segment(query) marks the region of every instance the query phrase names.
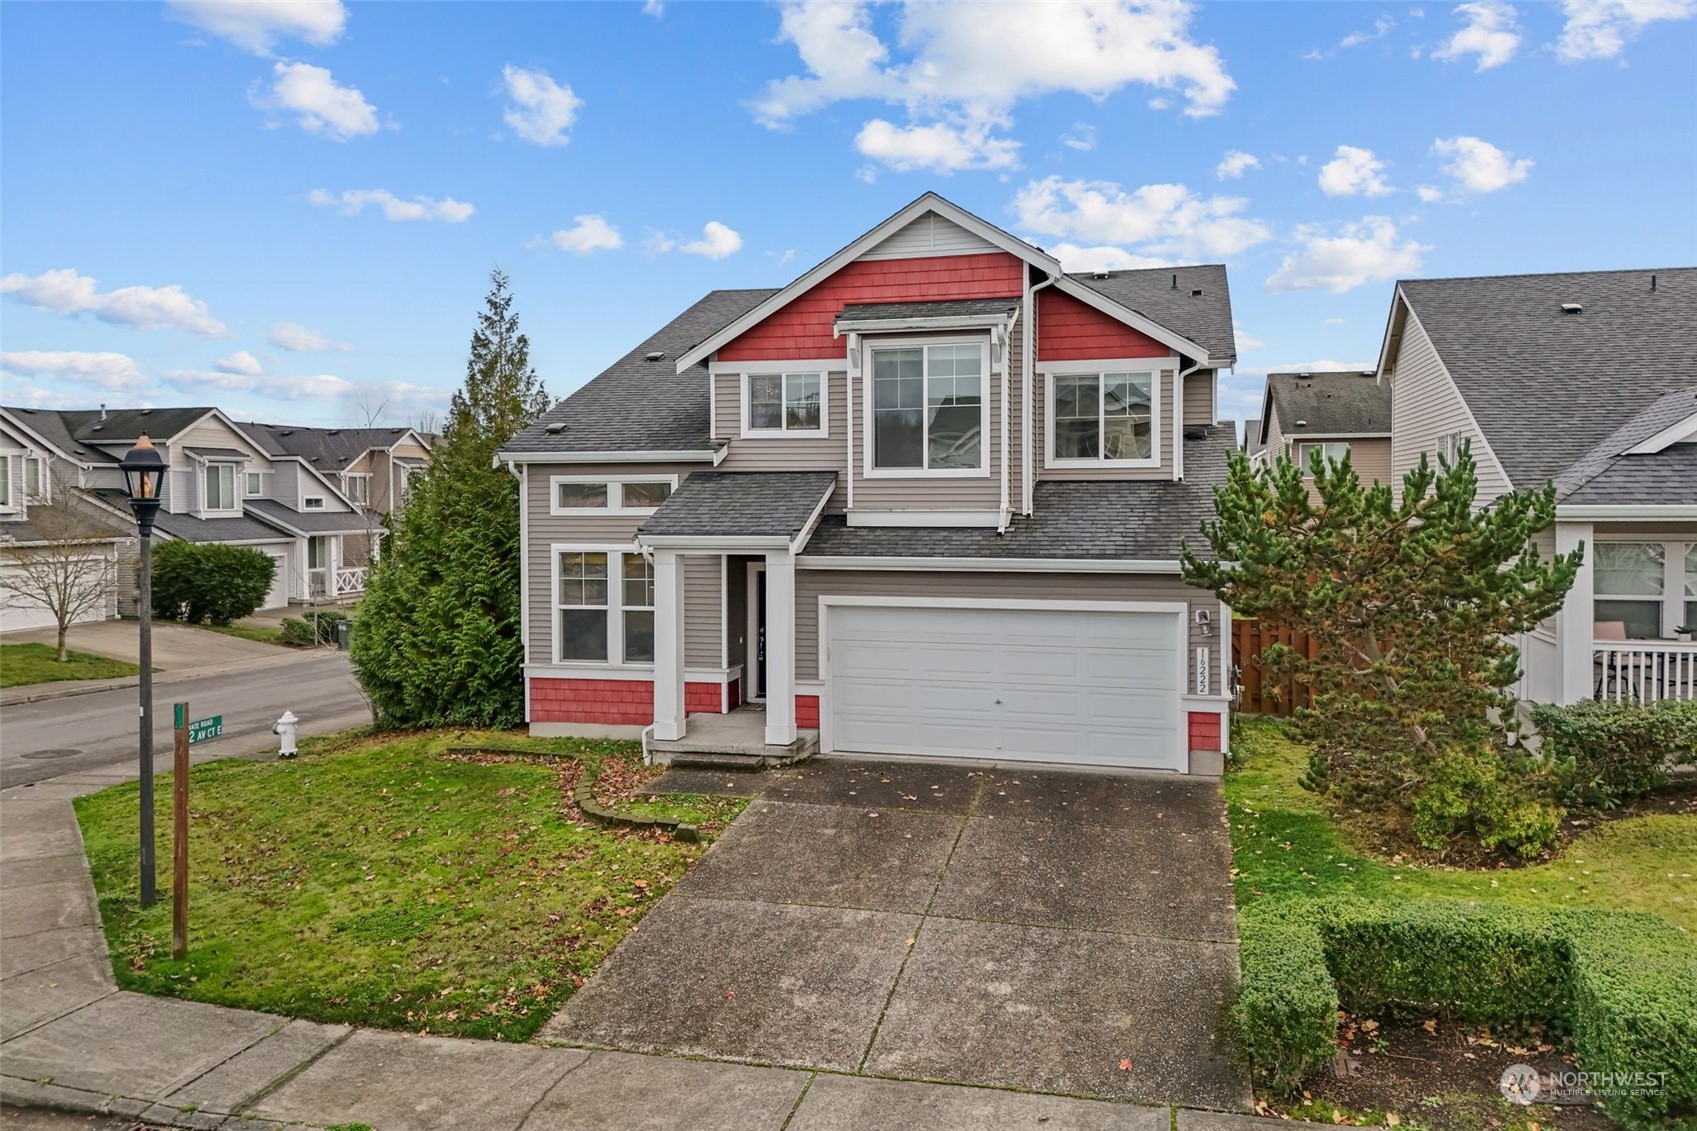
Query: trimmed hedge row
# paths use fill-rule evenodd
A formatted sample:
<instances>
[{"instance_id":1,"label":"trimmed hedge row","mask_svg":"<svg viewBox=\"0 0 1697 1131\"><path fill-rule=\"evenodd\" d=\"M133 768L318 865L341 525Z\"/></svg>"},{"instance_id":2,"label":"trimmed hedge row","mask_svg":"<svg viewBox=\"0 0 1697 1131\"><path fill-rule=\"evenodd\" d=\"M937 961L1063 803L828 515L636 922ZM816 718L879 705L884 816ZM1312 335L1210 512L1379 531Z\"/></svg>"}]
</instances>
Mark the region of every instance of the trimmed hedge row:
<instances>
[{"instance_id":1,"label":"trimmed hedge row","mask_svg":"<svg viewBox=\"0 0 1697 1131\"><path fill-rule=\"evenodd\" d=\"M1603 1103L1610 1116L1627 1128L1649 1128L1697 1118L1697 948L1666 921L1652 915L1577 911L1535 911L1431 899L1384 904L1347 900L1326 901L1246 916L1240 923L1241 992L1233 1008L1234 1021L1256 1068L1278 1089L1293 1089L1305 1074L1332 1058L1336 1050L1336 1011L1424 1015L1435 1012L1466 1022L1522 1027L1536 1024L1571 1034L1582 1067L1587 1073L1666 1073L1655 1094L1607 1096Z\"/></svg>"}]
</instances>

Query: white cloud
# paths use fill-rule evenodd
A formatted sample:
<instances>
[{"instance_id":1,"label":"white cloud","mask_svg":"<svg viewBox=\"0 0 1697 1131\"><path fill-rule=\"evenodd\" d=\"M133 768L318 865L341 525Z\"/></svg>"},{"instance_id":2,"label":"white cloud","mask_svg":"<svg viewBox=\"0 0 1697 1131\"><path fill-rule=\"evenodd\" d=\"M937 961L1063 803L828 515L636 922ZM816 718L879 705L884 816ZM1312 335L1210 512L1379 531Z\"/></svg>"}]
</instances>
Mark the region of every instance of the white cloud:
<instances>
[{"instance_id":1,"label":"white cloud","mask_svg":"<svg viewBox=\"0 0 1697 1131\"><path fill-rule=\"evenodd\" d=\"M899 127L881 118L867 121L855 139L856 150L898 172L924 170L945 174L960 170L1012 168L1017 165L1019 143L1010 139L990 137L991 124L969 122L959 126L943 123Z\"/></svg>"},{"instance_id":2,"label":"white cloud","mask_svg":"<svg viewBox=\"0 0 1697 1131\"><path fill-rule=\"evenodd\" d=\"M1263 348L1266 343L1247 332L1241 324L1234 320L1233 326L1236 349L1241 353L1253 349Z\"/></svg>"},{"instance_id":3,"label":"white cloud","mask_svg":"<svg viewBox=\"0 0 1697 1131\"><path fill-rule=\"evenodd\" d=\"M1348 34L1334 47L1328 50L1314 49L1305 52L1302 57L1307 60L1321 60L1335 57L1343 51L1386 37L1398 24L1392 16L1384 15L1375 19L1372 31L1359 31Z\"/></svg>"},{"instance_id":4,"label":"white cloud","mask_svg":"<svg viewBox=\"0 0 1697 1131\"><path fill-rule=\"evenodd\" d=\"M377 111L355 87L337 85L328 69L300 62L280 62L274 64L274 81L268 93L261 93L256 85L250 92L250 102L259 109L294 113L299 125L308 132L341 141L377 133L380 127Z\"/></svg>"},{"instance_id":5,"label":"white cloud","mask_svg":"<svg viewBox=\"0 0 1697 1131\"><path fill-rule=\"evenodd\" d=\"M420 195L404 201L386 189L347 190L337 195L316 188L309 195L310 202L319 206L335 206L343 215L358 215L370 204L381 208L386 219L397 222L435 220L456 223L464 221L476 212L473 205L447 196L438 200Z\"/></svg>"},{"instance_id":6,"label":"white cloud","mask_svg":"<svg viewBox=\"0 0 1697 1131\"><path fill-rule=\"evenodd\" d=\"M740 250L743 244L741 235L720 221L709 221L704 226L702 239L683 243L677 248L686 254L698 255L715 260L722 259Z\"/></svg>"},{"instance_id":7,"label":"white cloud","mask_svg":"<svg viewBox=\"0 0 1697 1131\"><path fill-rule=\"evenodd\" d=\"M1423 203L1434 203L1440 201L1443 197L1443 191L1436 186L1427 184L1416 185L1414 192Z\"/></svg>"},{"instance_id":8,"label":"white cloud","mask_svg":"<svg viewBox=\"0 0 1697 1131\"><path fill-rule=\"evenodd\" d=\"M1218 180L1241 179L1247 170L1261 168L1260 159L1251 154L1234 149L1226 152L1213 173Z\"/></svg>"},{"instance_id":9,"label":"white cloud","mask_svg":"<svg viewBox=\"0 0 1697 1131\"><path fill-rule=\"evenodd\" d=\"M224 324L211 316L205 303L187 295L178 284L162 287L130 286L99 294L98 281L69 268L48 271L33 278L16 273L0 278L0 291L29 306L68 315L87 313L101 321L143 329L175 328L210 338L227 337L228 331Z\"/></svg>"},{"instance_id":10,"label":"white cloud","mask_svg":"<svg viewBox=\"0 0 1697 1131\"><path fill-rule=\"evenodd\" d=\"M614 250L622 247L624 242L620 232L602 216L593 214L581 214L574 217L575 223L572 228L555 231L550 238L553 245L564 251L587 254L602 250Z\"/></svg>"},{"instance_id":11,"label":"white cloud","mask_svg":"<svg viewBox=\"0 0 1697 1131\"><path fill-rule=\"evenodd\" d=\"M1433 154L1448 159L1443 167L1445 172L1458 181L1466 191L1481 193L1495 192L1526 179L1534 163L1530 158L1519 158L1479 138L1467 136L1436 140L1432 147Z\"/></svg>"},{"instance_id":12,"label":"white cloud","mask_svg":"<svg viewBox=\"0 0 1697 1131\"><path fill-rule=\"evenodd\" d=\"M1069 243L1061 243L1046 249L1061 263L1064 270L1070 272L1088 272L1138 269L1169 266L1171 261L1163 258L1138 255L1119 247L1110 245L1092 246L1081 246Z\"/></svg>"},{"instance_id":13,"label":"white cloud","mask_svg":"<svg viewBox=\"0 0 1697 1131\"><path fill-rule=\"evenodd\" d=\"M1369 215L1357 223L1346 223L1332 232L1320 225L1303 225L1295 233L1302 246L1298 252L1285 258L1280 268L1266 280L1265 287L1274 292L1315 289L1338 295L1368 282L1386 281L1419 272L1423 253L1431 249L1412 240L1401 239L1391 218Z\"/></svg>"},{"instance_id":14,"label":"white cloud","mask_svg":"<svg viewBox=\"0 0 1697 1131\"><path fill-rule=\"evenodd\" d=\"M779 39L795 45L806 72L772 81L750 107L759 121L774 129L839 100L873 99L905 107L912 128L944 123L955 131L1007 129L1011 110L1020 100L1069 91L1100 100L1132 83L1180 93L1192 117L1218 113L1236 87L1216 50L1189 37L1190 3L1139 4L1124 0L1051 0L1042 4L971 5L922 0L905 0L892 44L887 44L873 31L870 5L862 0L786 0L781 6Z\"/></svg>"},{"instance_id":15,"label":"white cloud","mask_svg":"<svg viewBox=\"0 0 1697 1131\"><path fill-rule=\"evenodd\" d=\"M349 395L357 389L356 384L338 376L326 374L298 376L257 376L205 370L175 370L162 373L163 381L184 392L215 391L225 393L246 393L264 397L294 400L335 398Z\"/></svg>"},{"instance_id":16,"label":"white cloud","mask_svg":"<svg viewBox=\"0 0 1697 1131\"><path fill-rule=\"evenodd\" d=\"M355 347L350 344L335 342L321 331L292 323L275 323L267 340L271 345L292 352L352 352Z\"/></svg>"},{"instance_id":17,"label":"white cloud","mask_svg":"<svg viewBox=\"0 0 1697 1131\"><path fill-rule=\"evenodd\" d=\"M504 122L522 139L544 147L566 146L570 140L568 132L583 104L569 86L561 86L542 69L526 69L506 64L502 71L503 86L510 101L503 114Z\"/></svg>"},{"instance_id":18,"label":"white cloud","mask_svg":"<svg viewBox=\"0 0 1697 1131\"><path fill-rule=\"evenodd\" d=\"M1432 53L1434 58L1447 61L1462 61L1468 56L1476 57L1476 70L1481 72L1509 62L1515 55L1522 41L1514 7L1499 0L1473 0L1457 7L1454 12L1465 20L1465 24Z\"/></svg>"},{"instance_id":19,"label":"white cloud","mask_svg":"<svg viewBox=\"0 0 1697 1131\"><path fill-rule=\"evenodd\" d=\"M174 18L229 41L253 54L269 56L278 40L296 38L314 46L325 47L335 43L344 29L347 13L340 0L167 0L167 11Z\"/></svg>"},{"instance_id":20,"label":"white cloud","mask_svg":"<svg viewBox=\"0 0 1697 1131\"><path fill-rule=\"evenodd\" d=\"M1689 19L1697 15L1697 0L1562 0L1561 6L1565 17L1563 32L1555 47L1557 56L1566 61L1581 61L1615 57L1652 22Z\"/></svg>"},{"instance_id":21,"label":"white cloud","mask_svg":"<svg viewBox=\"0 0 1697 1131\"><path fill-rule=\"evenodd\" d=\"M1373 196L1385 195L1393 190L1384 178L1385 162L1376 158L1372 150L1348 145L1339 145L1333 159L1321 167L1317 184L1329 196L1360 195Z\"/></svg>"},{"instance_id":22,"label":"white cloud","mask_svg":"<svg viewBox=\"0 0 1697 1131\"><path fill-rule=\"evenodd\" d=\"M662 17L664 13L664 3L660 0L644 0L642 8L642 13L657 19Z\"/></svg>"},{"instance_id":23,"label":"white cloud","mask_svg":"<svg viewBox=\"0 0 1697 1131\"><path fill-rule=\"evenodd\" d=\"M1096 142L1096 131L1094 126L1082 122L1077 124L1061 138L1062 144L1072 149L1082 152L1087 152L1095 148Z\"/></svg>"},{"instance_id":24,"label":"white cloud","mask_svg":"<svg viewBox=\"0 0 1697 1131\"><path fill-rule=\"evenodd\" d=\"M1027 232L1059 237L1086 245L1119 245L1152 262L1232 255L1269 239L1272 233L1265 223L1241 214L1249 204L1243 197L1199 196L1181 184L1148 184L1128 193L1111 181L1064 180L1052 176L1026 184L1011 204L1020 227Z\"/></svg>"},{"instance_id":25,"label":"white cloud","mask_svg":"<svg viewBox=\"0 0 1697 1131\"><path fill-rule=\"evenodd\" d=\"M57 381L72 382L114 392L135 392L146 388L148 382L133 359L124 354L112 352L58 351L8 351L0 354L0 369L16 374L37 377L50 377Z\"/></svg>"},{"instance_id":26,"label":"white cloud","mask_svg":"<svg viewBox=\"0 0 1697 1131\"><path fill-rule=\"evenodd\" d=\"M221 373L236 374L252 377L260 375L263 370L261 363L250 352L243 350L235 353L214 363L214 368Z\"/></svg>"}]
</instances>

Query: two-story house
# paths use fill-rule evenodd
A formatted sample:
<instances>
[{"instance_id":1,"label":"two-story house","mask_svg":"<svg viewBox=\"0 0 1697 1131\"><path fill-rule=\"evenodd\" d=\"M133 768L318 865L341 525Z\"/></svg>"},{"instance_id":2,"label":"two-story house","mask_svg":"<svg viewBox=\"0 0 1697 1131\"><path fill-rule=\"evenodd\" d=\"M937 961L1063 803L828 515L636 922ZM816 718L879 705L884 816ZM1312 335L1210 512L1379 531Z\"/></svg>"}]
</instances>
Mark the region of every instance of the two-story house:
<instances>
[{"instance_id":1,"label":"two-story house","mask_svg":"<svg viewBox=\"0 0 1697 1131\"><path fill-rule=\"evenodd\" d=\"M1391 387L1379 380L1376 371L1271 372L1267 378L1260 420L1254 422L1253 449L1261 462L1268 463L1287 457L1311 475L1311 457L1317 450L1324 460L1340 461L1346 456L1363 483L1389 482L1391 469Z\"/></svg>"},{"instance_id":2,"label":"two-story house","mask_svg":"<svg viewBox=\"0 0 1697 1131\"><path fill-rule=\"evenodd\" d=\"M1236 434L1216 419L1216 370L1234 363L1230 300L1223 266L1068 274L1051 255L928 193L783 288L711 292L510 441L501 455L521 482L526 703L532 732L685 739L692 718L756 706L760 741L779 750L816 737L821 750L1010 759L1218 773L1227 733L1226 608L1180 580L1177 556L1210 508Z\"/></svg>"},{"instance_id":3,"label":"two-story house","mask_svg":"<svg viewBox=\"0 0 1697 1131\"><path fill-rule=\"evenodd\" d=\"M1638 699L1697 698L1697 518L1697 268L1677 268L1403 281L1396 286L1378 371L1392 389L1391 468L1395 483L1422 458L1452 457L1467 443L1477 464L1481 504L1513 489L1556 488L1556 524L1537 543L1545 553L1585 547L1584 563L1561 612L1522 640L1522 697L1565 704L1596 696Z\"/></svg>"}]
</instances>

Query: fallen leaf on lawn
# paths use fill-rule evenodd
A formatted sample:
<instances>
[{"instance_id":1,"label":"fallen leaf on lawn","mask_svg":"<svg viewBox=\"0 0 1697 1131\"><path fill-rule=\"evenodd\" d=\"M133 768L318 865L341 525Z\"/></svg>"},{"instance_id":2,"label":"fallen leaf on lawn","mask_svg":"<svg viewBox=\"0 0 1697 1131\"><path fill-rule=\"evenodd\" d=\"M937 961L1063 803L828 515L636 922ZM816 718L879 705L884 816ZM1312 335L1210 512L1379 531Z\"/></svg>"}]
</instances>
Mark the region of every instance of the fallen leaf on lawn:
<instances>
[{"instance_id":1,"label":"fallen leaf on lawn","mask_svg":"<svg viewBox=\"0 0 1697 1131\"><path fill-rule=\"evenodd\" d=\"M1369 1019L1361 1022L1359 1026L1362 1031L1369 1032L1376 1030L1380 1025L1377 1021Z\"/></svg>"},{"instance_id":2,"label":"fallen leaf on lawn","mask_svg":"<svg viewBox=\"0 0 1697 1131\"><path fill-rule=\"evenodd\" d=\"M1385 1122L1388 1127L1396 1127L1400 1125L1401 1121L1400 1116L1392 1112L1385 1113Z\"/></svg>"},{"instance_id":3,"label":"fallen leaf on lawn","mask_svg":"<svg viewBox=\"0 0 1697 1131\"><path fill-rule=\"evenodd\" d=\"M723 995L725 1000L733 1000L736 998L736 994L734 990L727 990Z\"/></svg>"},{"instance_id":4,"label":"fallen leaf on lawn","mask_svg":"<svg viewBox=\"0 0 1697 1131\"><path fill-rule=\"evenodd\" d=\"M1125 1058L1120 1061L1118 1066L1119 1070L1127 1072L1131 1071L1133 1067L1133 1061L1129 1058Z\"/></svg>"},{"instance_id":5,"label":"fallen leaf on lawn","mask_svg":"<svg viewBox=\"0 0 1697 1131\"><path fill-rule=\"evenodd\" d=\"M1422 1026L1429 1034L1435 1034L1437 1029L1437 1021L1434 1019L1427 1019Z\"/></svg>"}]
</instances>

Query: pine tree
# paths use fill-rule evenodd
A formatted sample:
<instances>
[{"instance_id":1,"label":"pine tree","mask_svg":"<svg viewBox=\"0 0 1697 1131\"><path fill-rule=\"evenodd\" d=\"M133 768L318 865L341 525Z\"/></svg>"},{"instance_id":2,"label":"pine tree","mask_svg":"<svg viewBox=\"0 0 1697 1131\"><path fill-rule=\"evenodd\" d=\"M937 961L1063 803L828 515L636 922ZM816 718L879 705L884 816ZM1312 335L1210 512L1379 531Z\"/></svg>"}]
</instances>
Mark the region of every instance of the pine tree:
<instances>
[{"instance_id":1,"label":"pine tree","mask_svg":"<svg viewBox=\"0 0 1697 1131\"><path fill-rule=\"evenodd\" d=\"M523 720L519 510L517 482L506 469L494 466L495 455L513 434L547 409L549 397L528 360L528 339L520 331L507 276L497 268L473 335L464 388L454 394L443 435L424 474L413 479L402 505L388 517L389 536L372 569L357 620L351 659L380 726L415 727L451 725L511 726Z\"/></svg>"}]
</instances>

